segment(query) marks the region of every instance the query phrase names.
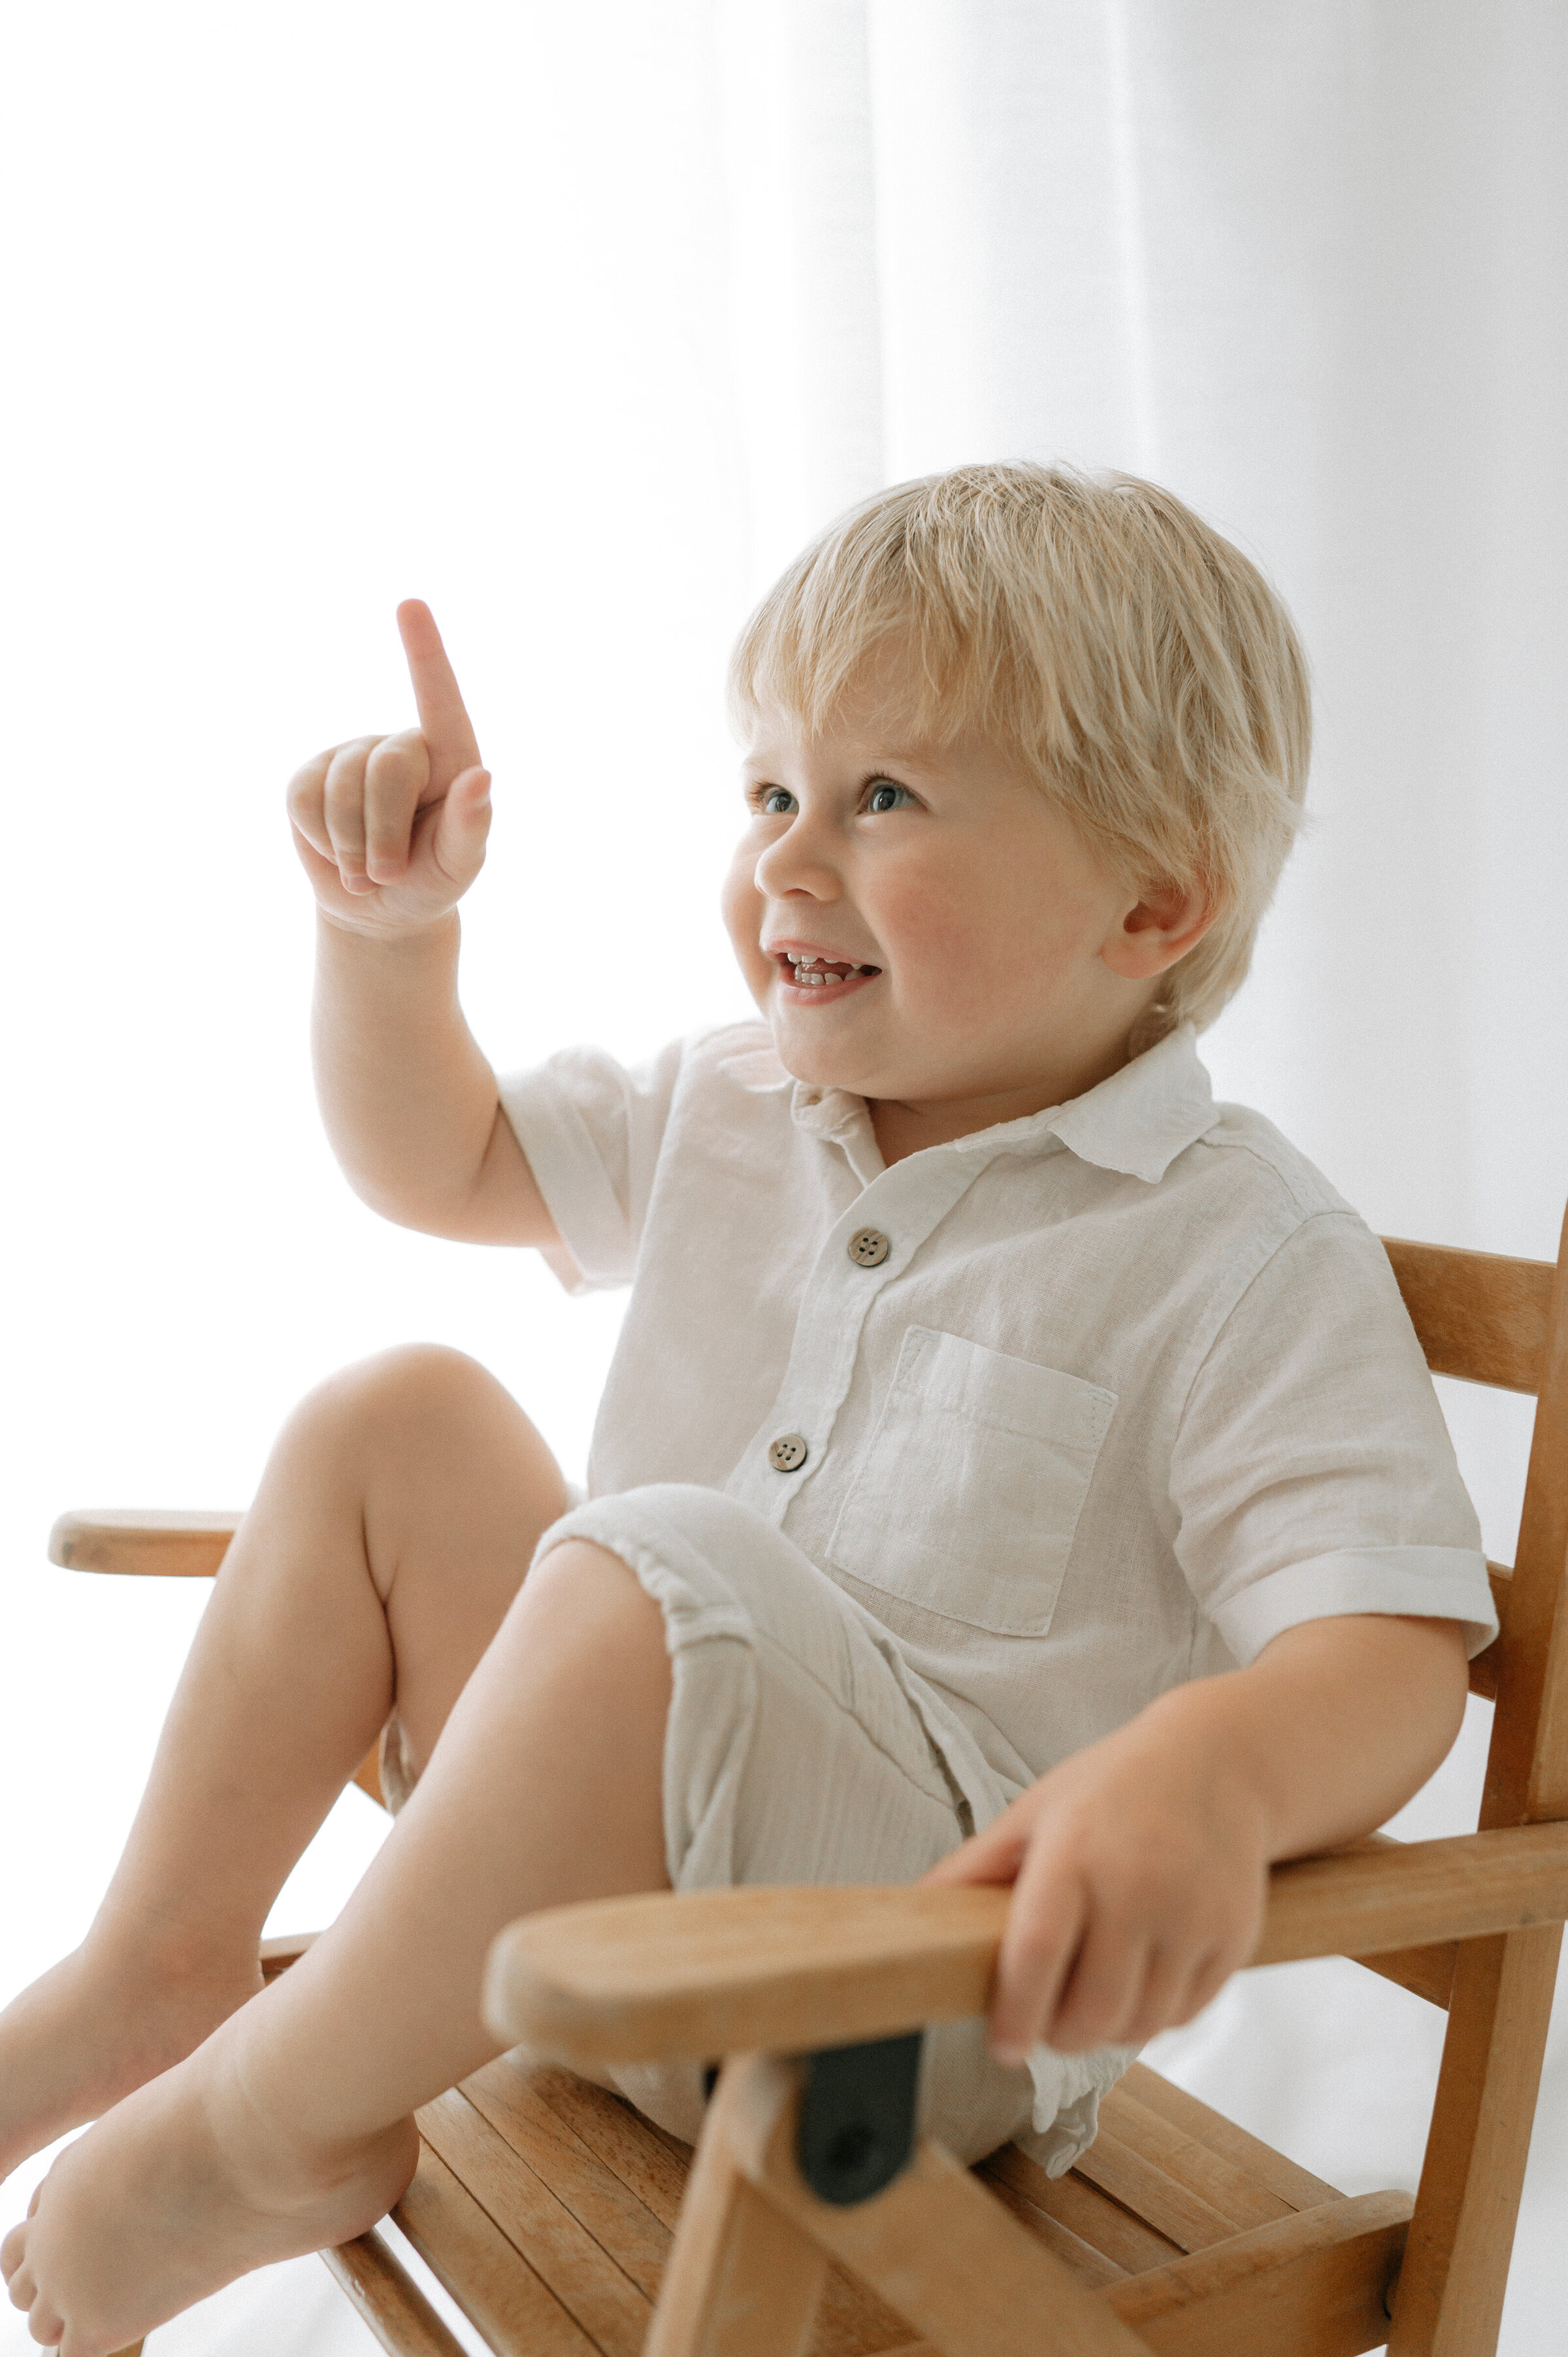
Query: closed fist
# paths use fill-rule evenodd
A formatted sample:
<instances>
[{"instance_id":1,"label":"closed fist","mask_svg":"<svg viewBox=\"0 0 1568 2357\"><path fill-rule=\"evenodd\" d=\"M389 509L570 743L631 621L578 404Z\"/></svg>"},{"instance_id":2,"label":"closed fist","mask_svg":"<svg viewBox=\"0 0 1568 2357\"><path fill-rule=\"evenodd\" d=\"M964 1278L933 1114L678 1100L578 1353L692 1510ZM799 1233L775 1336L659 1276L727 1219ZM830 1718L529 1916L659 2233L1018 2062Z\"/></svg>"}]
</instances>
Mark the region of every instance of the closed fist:
<instances>
[{"instance_id":1,"label":"closed fist","mask_svg":"<svg viewBox=\"0 0 1568 2357\"><path fill-rule=\"evenodd\" d=\"M395 735L356 738L317 755L295 775L286 802L295 841L324 915L349 930L383 937L433 923L449 912L480 870L490 821L489 776L481 764L474 731L433 617L422 601L409 600L399 607L397 618L414 692L420 726Z\"/></svg>"}]
</instances>

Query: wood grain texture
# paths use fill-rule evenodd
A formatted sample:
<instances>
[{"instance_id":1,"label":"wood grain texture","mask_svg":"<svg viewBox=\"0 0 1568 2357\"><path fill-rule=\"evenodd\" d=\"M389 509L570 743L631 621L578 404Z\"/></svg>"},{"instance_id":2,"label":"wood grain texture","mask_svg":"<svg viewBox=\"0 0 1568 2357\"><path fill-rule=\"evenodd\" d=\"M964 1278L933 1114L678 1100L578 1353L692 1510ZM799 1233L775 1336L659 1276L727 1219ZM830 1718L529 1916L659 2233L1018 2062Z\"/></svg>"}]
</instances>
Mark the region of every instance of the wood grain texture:
<instances>
[{"instance_id":1,"label":"wood grain texture","mask_svg":"<svg viewBox=\"0 0 1568 2357\"><path fill-rule=\"evenodd\" d=\"M1047 2330L1052 2357L1147 2357L1147 2349L1070 2270L1011 2216L973 2174L932 2143L922 2142L902 2174L873 2199L843 2208L818 2201L800 2178L794 2149L799 2092L796 2070L767 2057L750 2056L725 2065L732 2094L725 2128L733 2158L761 2193L814 2240L839 2257L947 2357L1039 2357Z\"/></svg>"},{"instance_id":2,"label":"wood grain texture","mask_svg":"<svg viewBox=\"0 0 1568 2357\"><path fill-rule=\"evenodd\" d=\"M760 2050L787 2050L883 2035L983 2009L1010 1895L1005 1889L871 1886L860 1888L763 1887L607 1900L539 1913L509 1927L492 1946L486 1982L485 2018L499 2038L605 2063ZM1541 1825L1423 1843L1380 1845L1275 1867L1255 1964L1338 1953L1362 1957L1568 1917L1568 1826Z\"/></svg>"},{"instance_id":3,"label":"wood grain texture","mask_svg":"<svg viewBox=\"0 0 1568 2357\"><path fill-rule=\"evenodd\" d=\"M1496 2344L1562 1936L1556 1925L1467 1943L1455 1964L1442 2068L1390 2344L1392 2357L1490 2357ZM1539 1394L1517 1550L1495 1666L1496 1708L1480 1822L1488 1832L1568 1818L1568 1223L1565 1220L1538 1372Z\"/></svg>"},{"instance_id":4,"label":"wood grain texture","mask_svg":"<svg viewBox=\"0 0 1568 2357\"><path fill-rule=\"evenodd\" d=\"M457 2089L424 2106L420 2115L421 2134L467 2190L495 2221L529 2267L606 2357L639 2357L651 2313L650 2298L620 2264L617 2254L585 2226L555 2188L536 2172Z\"/></svg>"},{"instance_id":5,"label":"wood grain texture","mask_svg":"<svg viewBox=\"0 0 1568 2357\"><path fill-rule=\"evenodd\" d=\"M1511 1593L1512 1569L1487 1558L1487 1568L1493 1603L1499 1621L1499 1635L1469 1663L1469 1690L1482 1698L1495 1701L1504 1641L1507 1634Z\"/></svg>"},{"instance_id":6,"label":"wood grain texture","mask_svg":"<svg viewBox=\"0 0 1568 2357\"><path fill-rule=\"evenodd\" d=\"M1101 2101L1101 2129L1114 2136L1121 2145L1201 2201L1223 2222L1228 2233L1274 2222L1296 2207L1259 2181L1251 2172L1213 2149L1202 2137L1187 2132L1162 2114L1139 2102L1133 2091L1118 2086ZM1146 2209L1141 2213L1156 2225L1161 2222Z\"/></svg>"},{"instance_id":7,"label":"wood grain texture","mask_svg":"<svg viewBox=\"0 0 1568 2357\"><path fill-rule=\"evenodd\" d=\"M871 1886L850 1889L790 1886L647 1894L543 1911L508 1927L492 1946L485 1983L484 2017L496 2035L541 2050L607 2062L726 2054L763 2046L785 2050L866 2038L984 2009L1009 1894L994 1889Z\"/></svg>"},{"instance_id":8,"label":"wood grain texture","mask_svg":"<svg viewBox=\"0 0 1568 2357\"><path fill-rule=\"evenodd\" d=\"M1395 2298L1389 2357L1490 2357L1496 2346L1557 1972L1560 1926L1466 1945L1456 1969L1444 2056L1407 2254Z\"/></svg>"},{"instance_id":9,"label":"wood grain texture","mask_svg":"<svg viewBox=\"0 0 1568 2357\"><path fill-rule=\"evenodd\" d=\"M395 2222L499 2357L601 2357L589 2335L570 2317L529 2266L510 2239L429 2146L424 2144L414 2179L392 2213Z\"/></svg>"},{"instance_id":10,"label":"wood grain texture","mask_svg":"<svg viewBox=\"0 0 1568 2357\"><path fill-rule=\"evenodd\" d=\"M381 2239L373 2231L347 2244L319 2254L365 2325L391 2357L467 2357L462 2345Z\"/></svg>"},{"instance_id":11,"label":"wood grain texture","mask_svg":"<svg viewBox=\"0 0 1568 2357\"><path fill-rule=\"evenodd\" d=\"M1102 2103L1102 2115L1115 2120L1122 2093L1146 2111L1153 2111L1229 2159L1253 2180L1277 2195L1292 2209L1315 2208L1341 2198L1338 2190L1141 2062L1134 2062Z\"/></svg>"},{"instance_id":12,"label":"wood grain texture","mask_svg":"<svg viewBox=\"0 0 1568 2357\"><path fill-rule=\"evenodd\" d=\"M1432 1372L1495 1387L1532 1394L1541 1383L1554 1272L1553 1265L1386 1237L1382 1241Z\"/></svg>"},{"instance_id":13,"label":"wood grain texture","mask_svg":"<svg viewBox=\"0 0 1568 2357\"><path fill-rule=\"evenodd\" d=\"M659 2291L692 2159L691 2150L635 2111L623 2098L566 2072L509 2053L465 2082L461 2093L497 2129L651 2299ZM868 2290L834 2264L828 2272L811 2346L811 2357L878 2357L908 2348L909 2328Z\"/></svg>"},{"instance_id":14,"label":"wood grain texture","mask_svg":"<svg viewBox=\"0 0 1568 2357\"><path fill-rule=\"evenodd\" d=\"M1445 2008L1449 2002L1459 1946L1456 1941L1394 1950L1352 1958L1364 1967L1401 1986L1435 2006Z\"/></svg>"},{"instance_id":15,"label":"wood grain texture","mask_svg":"<svg viewBox=\"0 0 1568 2357\"><path fill-rule=\"evenodd\" d=\"M804 2357L828 2267L825 2250L746 2179L736 2148L734 2112L745 2097L747 2064L726 2065L706 2113L646 2357Z\"/></svg>"},{"instance_id":16,"label":"wood grain texture","mask_svg":"<svg viewBox=\"0 0 1568 2357\"><path fill-rule=\"evenodd\" d=\"M1009 2182L1006 2176L982 2166L979 2174L993 2196L1040 2243L1066 2264L1078 2280L1094 2289L1122 2277L1127 2270L1061 2222L1051 2212L1044 2209Z\"/></svg>"},{"instance_id":17,"label":"wood grain texture","mask_svg":"<svg viewBox=\"0 0 1568 2357\"><path fill-rule=\"evenodd\" d=\"M68 1512L55 1522L48 1541L48 1561L77 1571L141 1576L213 1577L242 1517L239 1511L180 1512L175 1510L100 1509Z\"/></svg>"},{"instance_id":18,"label":"wood grain texture","mask_svg":"<svg viewBox=\"0 0 1568 2357\"><path fill-rule=\"evenodd\" d=\"M1229 2220L1179 2178L1172 2175L1134 2146L1125 2144L1103 2125L1094 2142L1076 2163L1076 2173L1101 2190L1176 2245L1180 2253L1192 2253L1230 2238L1237 2229Z\"/></svg>"},{"instance_id":19,"label":"wood grain texture","mask_svg":"<svg viewBox=\"0 0 1568 2357\"><path fill-rule=\"evenodd\" d=\"M1259 1964L1332 1953L1363 1957L1381 1952L1563 1921L1568 1914L1568 1824L1540 1824L1294 1862L1273 1869L1264 1931L1251 1962Z\"/></svg>"},{"instance_id":20,"label":"wood grain texture","mask_svg":"<svg viewBox=\"0 0 1568 2357\"><path fill-rule=\"evenodd\" d=\"M1101 2297L1155 2357L1356 2357L1382 2344L1389 2330L1384 2297L1400 2264L1411 2206L1409 2195L1389 2190L1342 2200L1251 2230L1205 2252L1112 2287Z\"/></svg>"},{"instance_id":21,"label":"wood grain texture","mask_svg":"<svg viewBox=\"0 0 1568 2357\"><path fill-rule=\"evenodd\" d=\"M978 2173L985 2183L1006 2187L1114 2266L1120 2275L1164 2265L1181 2255L1177 2245L1128 2212L1076 2169L1054 2179L1016 2145L1008 2145L982 2162Z\"/></svg>"}]
</instances>

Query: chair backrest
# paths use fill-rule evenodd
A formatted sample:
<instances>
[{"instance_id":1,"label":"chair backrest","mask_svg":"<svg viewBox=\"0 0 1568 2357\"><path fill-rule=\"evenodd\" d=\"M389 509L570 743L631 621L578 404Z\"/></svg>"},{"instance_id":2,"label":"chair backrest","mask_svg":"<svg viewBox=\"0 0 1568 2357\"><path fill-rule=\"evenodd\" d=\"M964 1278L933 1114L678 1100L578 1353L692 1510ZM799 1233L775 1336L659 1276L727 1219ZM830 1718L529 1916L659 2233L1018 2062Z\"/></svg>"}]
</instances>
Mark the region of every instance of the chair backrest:
<instances>
[{"instance_id":1,"label":"chair backrest","mask_svg":"<svg viewBox=\"0 0 1568 2357\"><path fill-rule=\"evenodd\" d=\"M1480 1824L1486 1827L1568 1817L1568 1221L1557 1265L1388 1238L1384 1246L1432 1372L1537 1396L1537 1404L1516 1563L1487 1565L1502 1631L1471 1668L1472 1689L1498 1703Z\"/></svg>"},{"instance_id":2,"label":"chair backrest","mask_svg":"<svg viewBox=\"0 0 1568 2357\"><path fill-rule=\"evenodd\" d=\"M1472 1688L1497 1702L1479 1824L1483 1830L1568 1818L1568 1221L1555 1265L1385 1239L1389 1257L1433 1372L1536 1395L1537 1404L1515 1565L1488 1565L1502 1633L1472 1667ZM1549 1925L1459 1943L1427 1993L1448 2007L1447 2032L1421 2180L1394 2302L1389 2357L1488 2357L1496 2346L1562 1941L1562 1926ZM1406 1963L1437 1962L1434 1952L1417 1952ZM1421 1989L1418 1970L1393 1974Z\"/></svg>"}]
</instances>

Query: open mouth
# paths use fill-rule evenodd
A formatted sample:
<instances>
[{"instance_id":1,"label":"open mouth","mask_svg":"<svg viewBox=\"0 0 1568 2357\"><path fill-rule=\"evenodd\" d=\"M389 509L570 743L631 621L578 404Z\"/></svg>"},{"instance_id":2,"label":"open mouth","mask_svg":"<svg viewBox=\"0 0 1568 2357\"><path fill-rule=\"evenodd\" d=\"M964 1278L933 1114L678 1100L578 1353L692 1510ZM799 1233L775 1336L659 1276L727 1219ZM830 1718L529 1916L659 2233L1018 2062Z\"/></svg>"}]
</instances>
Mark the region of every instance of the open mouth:
<instances>
[{"instance_id":1,"label":"open mouth","mask_svg":"<svg viewBox=\"0 0 1568 2357\"><path fill-rule=\"evenodd\" d=\"M873 964L784 951L775 952L775 960L786 985L803 998L818 999L841 996L847 986L870 981L878 975L882 969Z\"/></svg>"}]
</instances>

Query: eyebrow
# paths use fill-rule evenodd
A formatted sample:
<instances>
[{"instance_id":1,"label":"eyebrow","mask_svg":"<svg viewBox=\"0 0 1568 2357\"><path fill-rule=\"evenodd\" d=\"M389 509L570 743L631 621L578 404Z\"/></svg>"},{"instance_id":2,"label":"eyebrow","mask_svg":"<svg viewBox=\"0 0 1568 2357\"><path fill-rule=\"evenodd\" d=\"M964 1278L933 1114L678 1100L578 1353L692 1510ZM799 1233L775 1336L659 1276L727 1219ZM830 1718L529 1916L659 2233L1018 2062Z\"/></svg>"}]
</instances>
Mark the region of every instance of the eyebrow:
<instances>
[{"instance_id":1,"label":"eyebrow","mask_svg":"<svg viewBox=\"0 0 1568 2357\"><path fill-rule=\"evenodd\" d=\"M930 755L913 750L893 750L889 749L877 760L856 765L863 778L871 778L881 774L883 768L916 768L927 765ZM743 757L741 765L743 772L763 772L775 766L773 761L762 755L750 754Z\"/></svg>"}]
</instances>

